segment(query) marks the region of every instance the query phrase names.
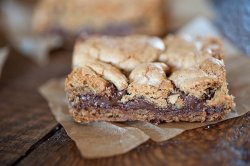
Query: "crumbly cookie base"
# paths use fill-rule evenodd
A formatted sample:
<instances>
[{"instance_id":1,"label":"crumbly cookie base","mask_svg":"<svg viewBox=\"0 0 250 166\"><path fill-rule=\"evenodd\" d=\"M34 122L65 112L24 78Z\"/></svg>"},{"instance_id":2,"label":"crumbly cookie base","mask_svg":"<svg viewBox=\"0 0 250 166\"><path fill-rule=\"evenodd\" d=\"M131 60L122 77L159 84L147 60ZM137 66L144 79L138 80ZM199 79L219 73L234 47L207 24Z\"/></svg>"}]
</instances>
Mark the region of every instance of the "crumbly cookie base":
<instances>
[{"instance_id":1,"label":"crumbly cookie base","mask_svg":"<svg viewBox=\"0 0 250 166\"><path fill-rule=\"evenodd\" d=\"M197 112L193 111L186 111L182 112L178 111L171 110L173 111L166 112L163 114L159 114L159 112L143 109L134 110L132 109L128 110L114 109L105 109L89 108L87 109L79 109L81 110L74 109L70 109L70 112L76 122L81 123L85 123L99 121L121 122L126 121L145 121L150 122L156 124L163 122L196 122L213 121L223 119L225 115L231 111L232 110L222 110L219 108L214 108L217 109L216 113L210 115L205 111L201 110Z\"/></svg>"}]
</instances>

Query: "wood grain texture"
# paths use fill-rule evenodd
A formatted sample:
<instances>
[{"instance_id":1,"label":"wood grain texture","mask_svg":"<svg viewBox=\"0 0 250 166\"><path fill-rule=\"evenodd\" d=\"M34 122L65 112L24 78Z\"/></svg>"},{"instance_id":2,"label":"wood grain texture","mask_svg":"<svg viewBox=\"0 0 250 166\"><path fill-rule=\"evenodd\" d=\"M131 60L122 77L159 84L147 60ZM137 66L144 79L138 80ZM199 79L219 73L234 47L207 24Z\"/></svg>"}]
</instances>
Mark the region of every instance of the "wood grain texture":
<instances>
[{"instance_id":1,"label":"wood grain texture","mask_svg":"<svg viewBox=\"0 0 250 166\"><path fill-rule=\"evenodd\" d=\"M52 59L52 63L44 67L40 67L36 65L16 52L12 50L3 70L3 72L0 83L0 149L0 164L12 164L21 157L25 155L28 150L39 140L48 134L51 130L57 126L57 124L50 112L46 102L38 92L38 87L46 81L46 80L55 76L63 76L69 71L70 65L70 58L69 54L65 55L56 56Z\"/></svg>"},{"instance_id":2,"label":"wood grain texture","mask_svg":"<svg viewBox=\"0 0 250 166\"><path fill-rule=\"evenodd\" d=\"M19 163L19 165L25 165L29 164L34 165L110 165L145 165L143 166L152 165L245 165L249 164L249 155L250 143L248 139L250 136L249 129L250 131L250 114L236 119L230 120L214 125L185 132L182 134L170 140L160 143L156 143L149 141L128 153L126 154L114 157L99 159L86 159L82 158L74 143L66 134L63 128L57 131L56 134L47 141L43 143L28 156Z\"/></svg>"}]
</instances>

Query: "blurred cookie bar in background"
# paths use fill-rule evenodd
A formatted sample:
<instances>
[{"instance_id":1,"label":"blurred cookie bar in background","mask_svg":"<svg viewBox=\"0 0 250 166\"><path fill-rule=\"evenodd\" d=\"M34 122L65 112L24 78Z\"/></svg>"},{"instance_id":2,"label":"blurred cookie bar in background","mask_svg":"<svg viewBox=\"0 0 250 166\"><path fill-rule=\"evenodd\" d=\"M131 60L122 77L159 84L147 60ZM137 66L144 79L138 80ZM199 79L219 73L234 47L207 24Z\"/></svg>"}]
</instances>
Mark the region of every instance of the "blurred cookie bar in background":
<instances>
[{"instance_id":1,"label":"blurred cookie bar in background","mask_svg":"<svg viewBox=\"0 0 250 166\"><path fill-rule=\"evenodd\" d=\"M166 5L165 7L166 1L162 0L97 0L60 0L60 2L55 0L41 0L36 6L33 19L33 28L35 33L44 34L59 34L66 38L75 38L80 33L94 34L117 35L124 35L138 33L153 35L164 35L166 31L166 19L165 15Z\"/></svg>"}]
</instances>

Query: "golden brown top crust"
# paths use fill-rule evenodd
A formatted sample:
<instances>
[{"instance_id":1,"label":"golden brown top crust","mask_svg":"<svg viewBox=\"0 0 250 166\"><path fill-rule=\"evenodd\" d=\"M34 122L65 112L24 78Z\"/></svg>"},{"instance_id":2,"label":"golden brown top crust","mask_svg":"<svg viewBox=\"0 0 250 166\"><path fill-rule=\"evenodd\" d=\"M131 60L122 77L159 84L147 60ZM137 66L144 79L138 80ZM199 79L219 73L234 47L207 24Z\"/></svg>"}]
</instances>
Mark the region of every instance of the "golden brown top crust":
<instances>
[{"instance_id":1,"label":"golden brown top crust","mask_svg":"<svg viewBox=\"0 0 250 166\"><path fill-rule=\"evenodd\" d=\"M107 80L112 83L116 86L118 90L122 90L127 88L128 84L128 82L126 76L121 73L118 69L112 66L112 65L97 61L93 61L86 64L86 67L89 67L91 69L106 80Z\"/></svg>"},{"instance_id":2,"label":"golden brown top crust","mask_svg":"<svg viewBox=\"0 0 250 166\"><path fill-rule=\"evenodd\" d=\"M164 0L60 0L60 2L56 0L41 0L37 6L34 16L34 30L39 33L48 31L55 28L60 29L69 33L77 33L84 29L93 29L100 30L107 27L111 25L109 24L128 26L131 24L135 24L135 29L132 30L132 33L144 33L153 35L157 35L162 34L165 28L164 24L165 20L164 13L165 7ZM138 24L140 23L144 26Z\"/></svg>"},{"instance_id":3,"label":"golden brown top crust","mask_svg":"<svg viewBox=\"0 0 250 166\"><path fill-rule=\"evenodd\" d=\"M66 87L70 85L77 87L81 86L82 82L86 79L85 83L92 87L96 87L96 91L101 92L108 88L107 82L111 82L116 86L118 90L126 90L127 94L122 97L121 102L126 102L138 98L142 98L159 106L164 107L170 103L175 103L177 107L183 104L176 92L180 90L187 94L200 98L209 95L210 91L216 92L214 96L227 100L228 105L234 106L232 96L228 96L225 68L223 60L222 45L218 39L200 38L191 39L187 37L179 36L171 36L166 38L165 46L161 39L144 36L108 37L92 37L84 41L79 41L76 45L73 57L73 63L74 69L67 79L72 84L66 84ZM222 100L212 98L207 104L212 106L215 103L223 103ZM95 86L95 83L91 82L92 79L96 80L100 86ZM91 71L93 76L91 77Z\"/></svg>"},{"instance_id":4,"label":"golden brown top crust","mask_svg":"<svg viewBox=\"0 0 250 166\"><path fill-rule=\"evenodd\" d=\"M133 70L129 76L130 82L135 82L141 84L146 84L154 86L159 86L163 80L164 80L168 77L166 77L166 72L170 69L166 64L162 63L146 63L140 65Z\"/></svg>"},{"instance_id":5,"label":"golden brown top crust","mask_svg":"<svg viewBox=\"0 0 250 166\"><path fill-rule=\"evenodd\" d=\"M224 66L223 62L219 60L212 57L211 58L206 60L197 66L191 68L185 69L181 69L174 72L172 74L169 79L172 80L177 88L184 92L197 97L199 98L203 95L207 93L206 91L210 88L210 89L214 90L220 87L221 87L225 80L225 73Z\"/></svg>"},{"instance_id":6,"label":"golden brown top crust","mask_svg":"<svg viewBox=\"0 0 250 166\"><path fill-rule=\"evenodd\" d=\"M155 37L150 37L142 35L133 35L125 37L110 37L106 36L98 37L91 37L85 41L81 40L78 41L75 47L73 61L73 67L81 67L91 59L98 60L108 63L110 63L119 68L127 72L129 72L141 63L152 62L157 60L159 56L165 48L163 41L159 38Z\"/></svg>"},{"instance_id":7,"label":"golden brown top crust","mask_svg":"<svg viewBox=\"0 0 250 166\"><path fill-rule=\"evenodd\" d=\"M218 59L223 59L223 46L219 39L213 38L203 38L199 37L193 38L187 35L179 36L168 35L164 40L167 48L166 49L162 55L160 56L159 60L167 63L176 69L193 67L195 65L200 63L204 60L210 57L214 57Z\"/></svg>"},{"instance_id":8,"label":"golden brown top crust","mask_svg":"<svg viewBox=\"0 0 250 166\"><path fill-rule=\"evenodd\" d=\"M209 88L211 86L215 87L218 86L217 83L216 77L209 77L206 73L201 70L193 69L182 69L184 70L179 70L173 73L170 78L174 83L180 90L195 96L197 97L201 97L204 93L205 95L205 90Z\"/></svg>"},{"instance_id":9,"label":"golden brown top crust","mask_svg":"<svg viewBox=\"0 0 250 166\"><path fill-rule=\"evenodd\" d=\"M76 88L80 88L87 92L96 93L101 93L105 90L108 85L108 81L103 78L90 68L86 66L81 68L75 69L68 75L68 77L65 82L66 91Z\"/></svg>"},{"instance_id":10,"label":"golden brown top crust","mask_svg":"<svg viewBox=\"0 0 250 166\"><path fill-rule=\"evenodd\" d=\"M127 95L122 98L122 102L126 102L133 99L134 98L139 98L142 96L147 100L154 103L159 106L162 107L167 105L167 101L165 100L173 89L173 86L170 80L167 79L166 73L169 69L169 68L166 64L162 63L145 63L147 64L142 64L135 68L131 73L129 77L130 81L129 87L127 89L128 95Z\"/></svg>"}]
</instances>

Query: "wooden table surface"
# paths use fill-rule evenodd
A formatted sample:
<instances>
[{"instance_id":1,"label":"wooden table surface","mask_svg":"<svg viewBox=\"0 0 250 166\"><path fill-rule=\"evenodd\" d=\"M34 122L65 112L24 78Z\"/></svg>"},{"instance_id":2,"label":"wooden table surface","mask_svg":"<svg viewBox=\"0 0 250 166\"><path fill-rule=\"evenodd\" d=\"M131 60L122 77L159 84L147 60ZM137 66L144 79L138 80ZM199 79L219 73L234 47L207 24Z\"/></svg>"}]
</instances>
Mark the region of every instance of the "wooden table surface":
<instances>
[{"instance_id":1,"label":"wooden table surface","mask_svg":"<svg viewBox=\"0 0 250 166\"><path fill-rule=\"evenodd\" d=\"M113 157L98 159L86 159L81 156L74 142L69 138L61 125L57 123L50 111L47 103L43 97L38 93L38 87L51 78L64 76L70 71L71 53L63 50L59 50L52 53L50 64L43 66L39 66L13 49L11 49L9 58L7 60L0 81L0 165L145 165L243 165L250 165L250 113L242 117L226 121L218 124L187 131L177 137L161 143L156 143L149 141L136 148L128 153ZM239 85L234 83L234 79L243 79L247 73L250 77L250 59L246 58L236 58L229 63L241 64L241 71L237 70L238 66L235 66L234 74L239 73L236 78L229 78L230 85L235 88L230 90L234 94L246 93L246 87L250 96L249 81ZM237 104L245 99L236 98ZM3 38L0 42L6 44ZM242 72L245 74L243 77Z\"/></svg>"}]
</instances>

